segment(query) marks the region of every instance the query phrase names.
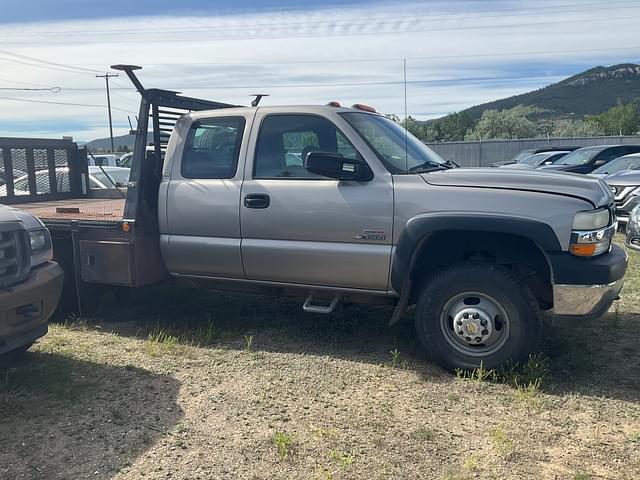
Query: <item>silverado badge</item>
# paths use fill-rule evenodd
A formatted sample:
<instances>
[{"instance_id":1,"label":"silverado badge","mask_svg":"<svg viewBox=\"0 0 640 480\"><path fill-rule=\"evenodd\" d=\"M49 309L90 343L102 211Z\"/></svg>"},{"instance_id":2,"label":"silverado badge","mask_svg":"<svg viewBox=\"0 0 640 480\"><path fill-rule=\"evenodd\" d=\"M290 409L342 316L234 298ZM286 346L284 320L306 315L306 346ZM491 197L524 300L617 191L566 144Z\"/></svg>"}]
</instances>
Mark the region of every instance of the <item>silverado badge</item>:
<instances>
[{"instance_id":1,"label":"silverado badge","mask_svg":"<svg viewBox=\"0 0 640 480\"><path fill-rule=\"evenodd\" d=\"M386 232L381 230L363 230L361 234L358 234L353 237L353 239L360 240L378 241L382 241L386 240Z\"/></svg>"}]
</instances>

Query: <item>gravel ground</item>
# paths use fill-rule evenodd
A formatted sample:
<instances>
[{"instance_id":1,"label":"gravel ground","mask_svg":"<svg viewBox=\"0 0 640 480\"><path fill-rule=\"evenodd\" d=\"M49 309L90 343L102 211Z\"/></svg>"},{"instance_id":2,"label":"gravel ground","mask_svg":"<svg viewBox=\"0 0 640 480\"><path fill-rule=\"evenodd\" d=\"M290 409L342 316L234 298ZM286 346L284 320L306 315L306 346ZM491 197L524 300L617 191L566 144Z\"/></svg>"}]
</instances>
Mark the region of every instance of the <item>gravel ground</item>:
<instances>
[{"instance_id":1,"label":"gravel ground","mask_svg":"<svg viewBox=\"0 0 640 480\"><path fill-rule=\"evenodd\" d=\"M229 479L474 479L640 479L640 355L638 325L640 310L640 258L634 254L623 297L604 318L586 325L563 326L546 331L537 360L549 365L523 367L518 387L506 380L490 381L480 372L467 379L448 374L422 357L413 339L410 320L388 328L389 307L351 306L330 317L302 314L300 301L203 292L176 282L137 292L135 302L107 294L94 318L59 320L19 364L0 373L0 479Z\"/></svg>"}]
</instances>

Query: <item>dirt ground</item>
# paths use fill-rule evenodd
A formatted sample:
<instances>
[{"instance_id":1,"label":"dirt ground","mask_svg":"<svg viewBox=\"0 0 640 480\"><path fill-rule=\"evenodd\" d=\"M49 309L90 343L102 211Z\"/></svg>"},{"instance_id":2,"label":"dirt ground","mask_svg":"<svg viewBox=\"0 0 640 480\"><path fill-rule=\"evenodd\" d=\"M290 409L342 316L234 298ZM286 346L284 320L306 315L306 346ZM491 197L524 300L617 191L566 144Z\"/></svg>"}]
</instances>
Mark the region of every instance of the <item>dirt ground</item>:
<instances>
[{"instance_id":1,"label":"dirt ground","mask_svg":"<svg viewBox=\"0 0 640 480\"><path fill-rule=\"evenodd\" d=\"M540 352L515 380L492 381L483 371L466 378L449 374L424 358L413 339L411 320L388 328L389 307L351 306L330 317L304 314L299 300L209 293L175 282L139 291L130 302L110 293L103 298L98 314L89 318L58 319L49 332L15 367L0 372L0 479L414 479L640 479L640 255L631 254L631 265L623 296L605 317L592 323L546 328Z\"/></svg>"}]
</instances>

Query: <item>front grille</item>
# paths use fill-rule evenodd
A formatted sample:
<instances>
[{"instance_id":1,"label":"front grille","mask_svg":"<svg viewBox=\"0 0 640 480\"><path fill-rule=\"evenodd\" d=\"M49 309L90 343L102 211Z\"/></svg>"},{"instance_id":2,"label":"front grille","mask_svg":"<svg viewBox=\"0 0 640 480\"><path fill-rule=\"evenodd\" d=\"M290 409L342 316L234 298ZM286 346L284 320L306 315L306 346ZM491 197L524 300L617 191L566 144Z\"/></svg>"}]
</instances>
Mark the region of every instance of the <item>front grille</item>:
<instances>
[{"instance_id":1,"label":"front grille","mask_svg":"<svg viewBox=\"0 0 640 480\"><path fill-rule=\"evenodd\" d=\"M0 288L4 288L19 282L28 274L28 258L26 254L26 232L23 230L15 230L11 231L0 231Z\"/></svg>"},{"instance_id":2,"label":"front grille","mask_svg":"<svg viewBox=\"0 0 640 480\"><path fill-rule=\"evenodd\" d=\"M610 185L610 189L614 195L615 204L618 206L622 205L628 198L630 193L638 187L635 186Z\"/></svg>"}]
</instances>

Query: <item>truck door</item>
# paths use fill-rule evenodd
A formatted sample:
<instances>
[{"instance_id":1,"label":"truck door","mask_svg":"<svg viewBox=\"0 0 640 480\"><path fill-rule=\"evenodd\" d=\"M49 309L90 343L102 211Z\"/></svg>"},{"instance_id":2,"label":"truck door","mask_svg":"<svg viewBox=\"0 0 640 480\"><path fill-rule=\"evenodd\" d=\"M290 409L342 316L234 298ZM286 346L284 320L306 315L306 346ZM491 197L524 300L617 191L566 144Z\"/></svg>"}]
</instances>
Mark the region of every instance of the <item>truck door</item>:
<instances>
[{"instance_id":1,"label":"truck door","mask_svg":"<svg viewBox=\"0 0 640 480\"><path fill-rule=\"evenodd\" d=\"M334 152L349 158L364 158L354 145L362 145L362 141L354 136L350 139L338 126L342 119L304 113L265 113L259 110L255 118L241 198L242 256L247 279L289 283L378 290L387 290L392 238L393 190L391 175L379 165L368 162L375 175L370 182L339 181L313 174L304 168L304 159L310 151Z\"/></svg>"},{"instance_id":2,"label":"truck door","mask_svg":"<svg viewBox=\"0 0 640 480\"><path fill-rule=\"evenodd\" d=\"M170 180L163 179L160 191L166 188L166 209L167 233L161 236L161 247L168 270L172 273L233 278L244 278L240 250L240 232L239 213L240 193L243 171L246 142L242 139L249 134L253 113L246 115L234 115L195 119L185 130L183 148L177 147L174 153L177 157L172 163Z\"/></svg>"}]
</instances>

